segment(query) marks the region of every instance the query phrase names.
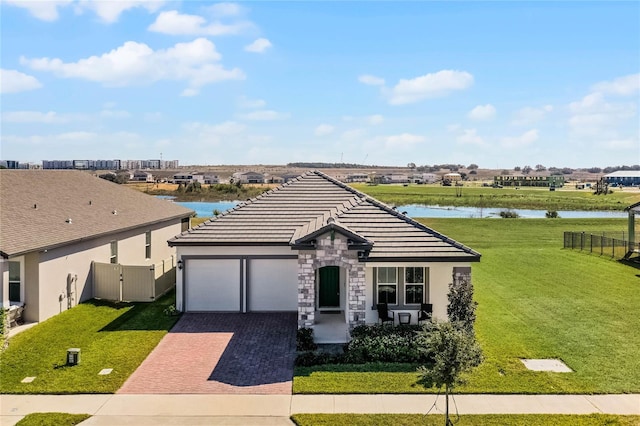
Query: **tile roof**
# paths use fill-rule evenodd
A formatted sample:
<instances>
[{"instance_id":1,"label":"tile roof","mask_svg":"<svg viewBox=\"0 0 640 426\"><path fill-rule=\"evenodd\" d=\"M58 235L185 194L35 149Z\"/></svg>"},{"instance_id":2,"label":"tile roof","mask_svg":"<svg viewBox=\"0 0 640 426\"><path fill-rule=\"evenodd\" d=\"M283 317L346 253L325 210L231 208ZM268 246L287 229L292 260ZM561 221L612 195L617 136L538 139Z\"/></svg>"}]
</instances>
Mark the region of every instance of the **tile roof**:
<instances>
[{"instance_id":1,"label":"tile roof","mask_svg":"<svg viewBox=\"0 0 640 426\"><path fill-rule=\"evenodd\" d=\"M113 233L174 219L188 217L194 212L177 204L156 198L80 171L46 170L0 170L0 252L3 257L14 256L38 250L42 250Z\"/></svg>"},{"instance_id":2,"label":"tile roof","mask_svg":"<svg viewBox=\"0 0 640 426\"><path fill-rule=\"evenodd\" d=\"M425 226L400 213L383 203L340 182L318 171L312 171L244 203L204 223L169 240L169 245L218 245L292 245L325 228L334 218L332 226L340 232L359 236L362 242L371 242L373 246L368 257L368 261L477 261L481 258L479 253Z\"/></svg>"}]
</instances>

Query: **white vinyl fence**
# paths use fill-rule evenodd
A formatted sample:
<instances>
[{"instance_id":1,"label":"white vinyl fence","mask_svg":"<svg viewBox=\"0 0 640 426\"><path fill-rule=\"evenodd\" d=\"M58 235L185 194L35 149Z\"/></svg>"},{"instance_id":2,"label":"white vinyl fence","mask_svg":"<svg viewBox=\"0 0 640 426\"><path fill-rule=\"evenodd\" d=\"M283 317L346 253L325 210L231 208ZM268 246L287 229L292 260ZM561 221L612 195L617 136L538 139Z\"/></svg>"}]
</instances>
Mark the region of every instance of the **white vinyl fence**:
<instances>
[{"instance_id":1,"label":"white vinyl fence","mask_svg":"<svg viewBox=\"0 0 640 426\"><path fill-rule=\"evenodd\" d=\"M145 266L136 266L116 264L92 262L93 296L96 298L117 301L140 302L147 302L154 301L175 286L176 278L175 257L173 256L157 264Z\"/></svg>"}]
</instances>

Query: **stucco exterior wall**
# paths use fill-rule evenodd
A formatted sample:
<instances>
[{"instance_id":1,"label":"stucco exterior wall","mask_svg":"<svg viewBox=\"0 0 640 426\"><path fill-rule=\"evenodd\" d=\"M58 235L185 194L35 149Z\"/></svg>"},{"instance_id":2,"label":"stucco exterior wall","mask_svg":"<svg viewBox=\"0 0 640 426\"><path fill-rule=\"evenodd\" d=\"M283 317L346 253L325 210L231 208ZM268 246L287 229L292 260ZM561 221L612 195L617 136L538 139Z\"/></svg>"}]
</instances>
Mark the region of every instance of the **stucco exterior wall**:
<instances>
[{"instance_id":1,"label":"stucco exterior wall","mask_svg":"<svg viewBox=\"0 0 640 426\"><path fill-rule=\"evenodd\" d=\"M460 267L470 267L469 263L436 262L426 263L367 263L366 284L367 310L366 317L367 324L374 324L378 322L378 316L374 302L375 298L374 294L375 290L373 269L376 267L423 267L428 268L428 284L426 288L427 293L426 297L427 301L433 305L433 317L438 319L447 320L448 290L448 286L452 282L454 269ZM389 308L394 311L397 319L397 314L403 312L411 313L411 323L417 323L417 307L413 308L400 309L390 306Z\"/></svg>"},{"instance_id":2,"label":"stucco exterior wall","mask_svg":"<svg viewBox=\"0 0 640 426\"><path fill-rule=\"evenodd\" d=\"M118 241L118 263L129 265L150 265L155 264L175 254L174 249L168 246L166 241L180 232L181 227L179 219L172 221L94 239L90 239L66 246L39 252L30 253L24 257L25 273L24 281L25 293L25 307L24 316L27 321L42 321L92 297L91 261L110 263L110 241ZM151 258L146 259L145 253L146 231L151 231ZM3 286L3 304L5 299Z\"/></svg>"}]
</instances>

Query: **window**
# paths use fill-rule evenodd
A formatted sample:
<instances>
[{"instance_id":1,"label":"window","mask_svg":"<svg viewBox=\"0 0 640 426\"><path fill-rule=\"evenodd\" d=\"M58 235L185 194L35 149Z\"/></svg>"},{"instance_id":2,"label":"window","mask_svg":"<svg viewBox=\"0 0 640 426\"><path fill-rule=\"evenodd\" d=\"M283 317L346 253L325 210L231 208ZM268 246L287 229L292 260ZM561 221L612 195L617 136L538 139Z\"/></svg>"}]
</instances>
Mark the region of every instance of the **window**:
<instances>
[{"instance_id":1,"label":"window","mask_svg":"<svg viewBox=\"0 0 640 426\"><path fill-rule=\"evenodd\" d=\"M110 244L110 263L113 264L117 264L118 262L118 248L117 241L112 241Z\"/></svg>"},{"instance_id":2,"label":"window","mask_svg":"<svg viewBox=\"0 0 640 426\"><path fill-rule=\"evenodd\" d=\"M151 231L147 231L145 234L145 259L151 259Z\"/></svg>"},{"instance_id":3,"label":"window","mask_svg":"<svg viewBox=\"0 0 640 426\"><path fill-rule=\"evenodd\" d=\"M405 304L419 304L424 302L424 289L425 285L424 272L424 268L420 267L405 267Z\"/></svg>"},{"instance_id":4,"label":"window","mask_svg":"<svg viewBox=\"0 0 640 426\"><path fill-rule=\"evenodd\" d=\"M377 269L377 303L386 303L392 305L397 305L397 271L395 267L381 267Z\"/></svg>"},{"instance_id":5,"label":"window","mask_svg":"<svg viewBox=\"0 0 640 426\"><path fill-rule=\"evenodd\" d=\"M21 302L21 266L20 262L9 261L9 302Z\"/></svg>"}]
</instances>

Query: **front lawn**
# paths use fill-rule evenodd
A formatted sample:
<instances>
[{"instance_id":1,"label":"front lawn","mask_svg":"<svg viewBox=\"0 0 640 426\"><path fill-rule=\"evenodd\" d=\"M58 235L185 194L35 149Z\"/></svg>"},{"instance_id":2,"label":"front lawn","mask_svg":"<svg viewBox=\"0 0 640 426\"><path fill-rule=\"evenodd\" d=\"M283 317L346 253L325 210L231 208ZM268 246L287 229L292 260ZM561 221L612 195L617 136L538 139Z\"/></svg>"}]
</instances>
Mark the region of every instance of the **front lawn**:
<instances>
[{"instance_id":1,"label":"front lawn","mask_svg":"<svg viewBox=\"0 0 640 426\"><path fill-rule=\"evenodd\" d=\"M472 265L472 275L478 307L476 329L478 338L484 351L485 361L469 378L469 384L456 390L465 393L640 393L640 317L637 313L640 305L640 271L610 259L562 248L563 231L626 231L626 219L426 219L425 224L481 252L481 262ZM385 365L357 366L328 366L296 368L294 393L407 393L436 392L436 389L425 390L415 385L417 374L407 365L404 371L391 370ZM576 371L572 373L533 372L526 369L519 358L559 358Z\"/></svg>"},{"instance_id":2,"label":"front lawn","mask_svg":"<svg viewBox=\"0 0 640 426\"><path fill-rule=\"evenodd\" d=\"M74 414L50 412L48 413L33 413L26 416L19 421L15 426L76 426L92 416L85 414Z\"/></svg>"},{"instance_id":3,"label":"front lawn","mask_svg":"<svg viewBox=\"0 0 640 426\"><path fill-rule=\"evenodd\" d=\"M176 300L173 292L152 303L124 303L116 304L94 300L84 303L51 318L11 338L8 347L0 356L0 393L27 394L49 393L56 394L89 393L114 393L147 356L179 318L165 315L162 311ZM68 348L80 348L80 363L75 366L65 366ZM108 376L97 374L104 369L114 369ZM32 383L20 383L27 377L35 377Z\"/></svg>"}]
</instances>

